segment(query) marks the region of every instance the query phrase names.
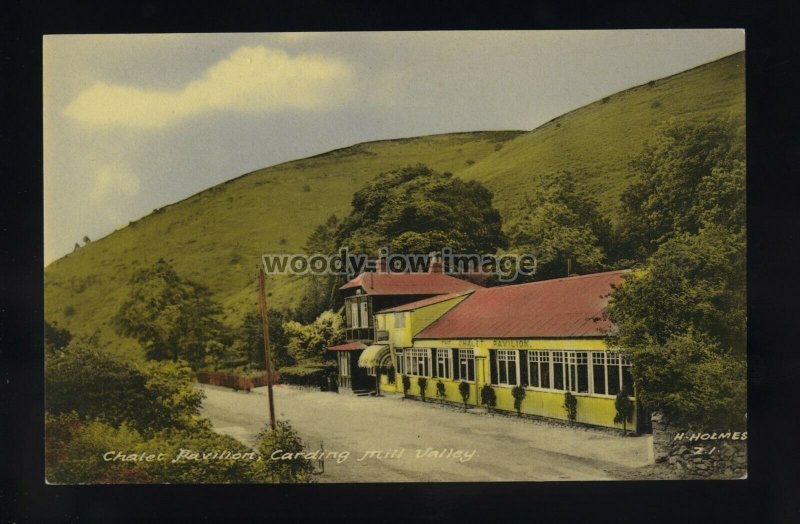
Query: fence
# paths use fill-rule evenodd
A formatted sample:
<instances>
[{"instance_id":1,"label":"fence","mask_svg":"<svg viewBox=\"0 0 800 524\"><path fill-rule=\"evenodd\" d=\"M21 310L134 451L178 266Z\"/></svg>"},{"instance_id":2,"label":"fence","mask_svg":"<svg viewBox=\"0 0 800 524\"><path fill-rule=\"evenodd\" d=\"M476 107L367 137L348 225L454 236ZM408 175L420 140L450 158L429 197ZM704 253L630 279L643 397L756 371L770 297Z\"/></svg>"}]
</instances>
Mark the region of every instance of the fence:
<instances>
[{"instance_id":1,"label":"fence","mask_svg":"<svg viewBox=\"0 0 800 524\"><path fill-rule=\"evenodd\" d=\"M215 372L197 372L194 377L197 382L201 383L231 388L237 391L241 390L250 391L255 387L267 386L267 373L252 377L226 372ZM280 383L280 375L276 372L272 373L273 384Z\"/></svg>"}]
</instances>

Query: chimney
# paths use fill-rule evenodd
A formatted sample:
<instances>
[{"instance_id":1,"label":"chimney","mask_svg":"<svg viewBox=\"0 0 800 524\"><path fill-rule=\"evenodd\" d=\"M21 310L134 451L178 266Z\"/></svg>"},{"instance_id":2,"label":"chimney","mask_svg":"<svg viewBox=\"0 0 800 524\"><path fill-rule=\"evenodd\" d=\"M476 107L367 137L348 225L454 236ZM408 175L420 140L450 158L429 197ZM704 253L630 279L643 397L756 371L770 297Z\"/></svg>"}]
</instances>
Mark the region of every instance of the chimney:
<instances>
[{"instance_id":1,"label":"chimney","mask_svg":"<svg viewBox=\"0 0 800 524\"><path fill-rule=\"evenodd\" d=\"M377 268L377 272L380 273L386 273L387 258L385 256L381 256L378 260Z\"/></svg>"},{"instance_id":2,"label":"chimney","mask_svg":"<svg viewBox=\"0 0 800 524\"><path fill-rule=\"evenodd\" d=\"M431 252L429 255L429 264L428 273L443 273L443 265L441 255L439 252Z\"/></svg>"}]
</instances>

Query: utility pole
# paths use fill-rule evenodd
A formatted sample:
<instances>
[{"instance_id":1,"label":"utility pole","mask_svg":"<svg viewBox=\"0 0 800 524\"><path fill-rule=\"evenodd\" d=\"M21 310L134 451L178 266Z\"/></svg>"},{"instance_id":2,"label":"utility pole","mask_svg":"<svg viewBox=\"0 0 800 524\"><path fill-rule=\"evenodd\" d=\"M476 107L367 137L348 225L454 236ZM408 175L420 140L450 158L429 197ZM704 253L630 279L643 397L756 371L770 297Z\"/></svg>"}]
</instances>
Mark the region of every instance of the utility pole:
<instances>
[{"instance_id":1,"label":"utility pole","mask_svg":"<svg viewBox=\"0 0 800 524\"><path fill-rule=\"evenodd\" d=\"M271 429L275 430L274 402L273 397L271 356L269 332L269 324L267 311L265 287L265 278L263 268L259 268L259 274L258 278L259 286L259 298L264 342L267 383L268 392L269 414L269 421Z\"/></svg>"}]
</instances>

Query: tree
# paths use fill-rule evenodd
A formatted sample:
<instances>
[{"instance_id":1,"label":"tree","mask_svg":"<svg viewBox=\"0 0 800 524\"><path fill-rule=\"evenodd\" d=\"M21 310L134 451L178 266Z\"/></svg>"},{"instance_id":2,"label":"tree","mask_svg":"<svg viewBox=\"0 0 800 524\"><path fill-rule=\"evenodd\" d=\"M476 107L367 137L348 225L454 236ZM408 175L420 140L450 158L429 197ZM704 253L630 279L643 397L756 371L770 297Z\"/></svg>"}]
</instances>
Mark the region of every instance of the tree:
<instances>
[{"instance_id":1,"label":"tree","mask_svg":"<svg viewBox=\"0 0 800 524\"><path fill-rule=\"evenodd\" d=\"M71 333L66 329L59 327L57 322L52 323L45 321L44 332L45 349L51 351L61 350L67 347L73 337Z\"/></svg>"},{"instance_id":2,"label":"tree","mask_svg":"<svg viewBox=\"0 0 800 524\"><path fill-rule=\"evenodd\" d=\"M287 353L296 363L303 362L320 362L331 357L326 350L326 348L344 341L344 333L342 316L332 311L323 311L311 324L303 325L296 321L289 321L284 324L284 330L287 340Z\"/></svg>"},{"instance_id":3,"label":"tree","mask_svg":"<svg viewBox=\"0 0 800 524\"><path fill-rule=\"evenodd\" d=\"M627 423L632 421L634 409L634 405L630 398L626 395L624 391L620 391L615 398L615 407L616 413L614 419L614 423L619 424L619 423L623 424L623 434L627 435Z\"/></svg>"},{"instance_id":4,"label":"tree","mask_svg":"<svg viewBox=\"0 0 800 524\"><path fill-rule=\"evenodd\" d=\"M671 119L630 165L639 175L639 179L623 193L618 235L623 246L623 255L632 260L642 261L667 239L679 233L698 233L708 215L709 207L721 204L720 210L735 215L744 211L743 170L745 156L744 129L731 120L718 117L702 117L690 120ZM723 191L710 180L716 170L718 179L728 178L722 173L733 174L735 180L729 191Z\"/></svg>"},{"instance_id":5,"label":"tree","mask_svg":"<svg viewBox=\"0 0 800 524\"><path fill-rule=\"evenodd\" d=\"M84 236L82 240L83 240L84 244L87 244L91 242L91 240L88 236Z\"/></svg>"},{"instance_id":6,"label":"tree","mask_svg":"<svg viewBox=\"0 0 800 524\"><path fill-rule=\"evenodd\" d=\"M262 321L260 312L252 311L245 314L235 336L234 351L244 363L259 369L265 369L266 364ZM275 368L292 365L293 361L287 352L288 339L283 325L289 321L289 313L279 310L272 310L268 312L269 318L269 333L272 363Z\"/></svg>"},{"instance_id":7,"label":"tree","mask_svg":"<svg viewBox=\"0 0 800 524\"><path fill-rule=\"evenodd\" d=\"M493 194L479 182L462 180L449 173L439 173L421 164L381 174L354 195L352 201L352 212L342 222L336 236L336 246L363 253L376 253L380 247L387 247L394 253L429 253L447 247L462 253L494 253L496 249L506 245L500 214L492 205Z\"/></svg>"},{"instance_id":8,"label":"tree","mask_svg":"<svg viewBox=\"0 0 800 524\"><path fill-rule=\"evenodd\" d=\"M203 393L193 389L191 371L184 363L164 362L160 363L138 362L113 356L93 338L81 338L73 340L64 350L48 355L45 363L46 409L54 415L76 411L83 420L97 419L117 427L123 423L127 423L145 435L164 428L195 428L198 422Z\"/></svg>"},{"instance_id":9,"label":"tree","mask_svg":"<svg viewBox=\"0 0 800 524\"><path fill-rule=\"evenodd\" d=\"M310 323L325 310L336 310L340 304L336 291L344 282L343 277L338 275L307 275L303 293L298 306L296 317L301 322ZM320 254L329 256L335 254L338 248L336 241L336 235L341 221L335 215L331 215L325 222L316 227L307 240L303 250L308 256Z\"/></svg>"},{"instance_id":10,"label":"tree","mask_svg":"<svg viewBox=\"0 0 800 524\"><path fill-rule=\"evenodd\" d=\"M533 254L537 257L537 279L543 279L567 276L568 266L573 273L593 272L605 268L606 248L609 242L611 227L609 221L600 214L596 199L579 189L576 177L568 171L541 177L539 189L527 198L525 204L517 213L518 221L509 226L509 237L514 248Z\"/></svg>"},{"instance_id":11,"label":"tree","mask_svg":"<svg viewBox=\"0 0 800 524\"><path fill-rule=\"evenodd\" d=\"M156 360L185 359L196 369L215 362L229 342L225 329L218 317L222 308L212 300L210 291L203 286L179 276L168 262L160 258L152 267L136 271L129 282L129 295L114 317L114 325L120 334L136 338L145 350L148 358Z\"/></svg>"}]
</instances>

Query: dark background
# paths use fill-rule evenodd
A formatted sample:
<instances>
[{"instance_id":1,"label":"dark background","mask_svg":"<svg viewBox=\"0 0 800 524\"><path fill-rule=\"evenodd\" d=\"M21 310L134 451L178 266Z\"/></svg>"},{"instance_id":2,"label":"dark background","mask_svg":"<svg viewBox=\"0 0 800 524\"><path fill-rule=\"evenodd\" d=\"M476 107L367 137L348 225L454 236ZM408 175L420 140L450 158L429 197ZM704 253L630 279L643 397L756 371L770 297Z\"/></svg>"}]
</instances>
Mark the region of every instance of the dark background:
<instances>
[{"instance_id":1,"label":"dark background","mask_svg":"<svg viewBox=\"0 0 800 524\"><path fill-rule=\"evenodd\" d=\"M0 449L0 522L108 522L253 520L391 522L438 522L455 520L486 522L800 522L796 412L800 368L795 327L797 229L795 178L800 159L794 124L798 119L796 2L617 2L609 5L557 1L501 2L393 3L259 2L69 2L13 0L1 4L2 44L0 51L0 92L4 114L0 129L4 150L0 158L2 189L0 307L0 434L6 441ZM747 32L747 70L749 266L749 479L742 481L686 481L449 484L205 486L45 486L43 459L43 332L41 38L45 34L74 33L321 31L359 30L708 28L743 27Z\"/></svg>"}]
</instances>

